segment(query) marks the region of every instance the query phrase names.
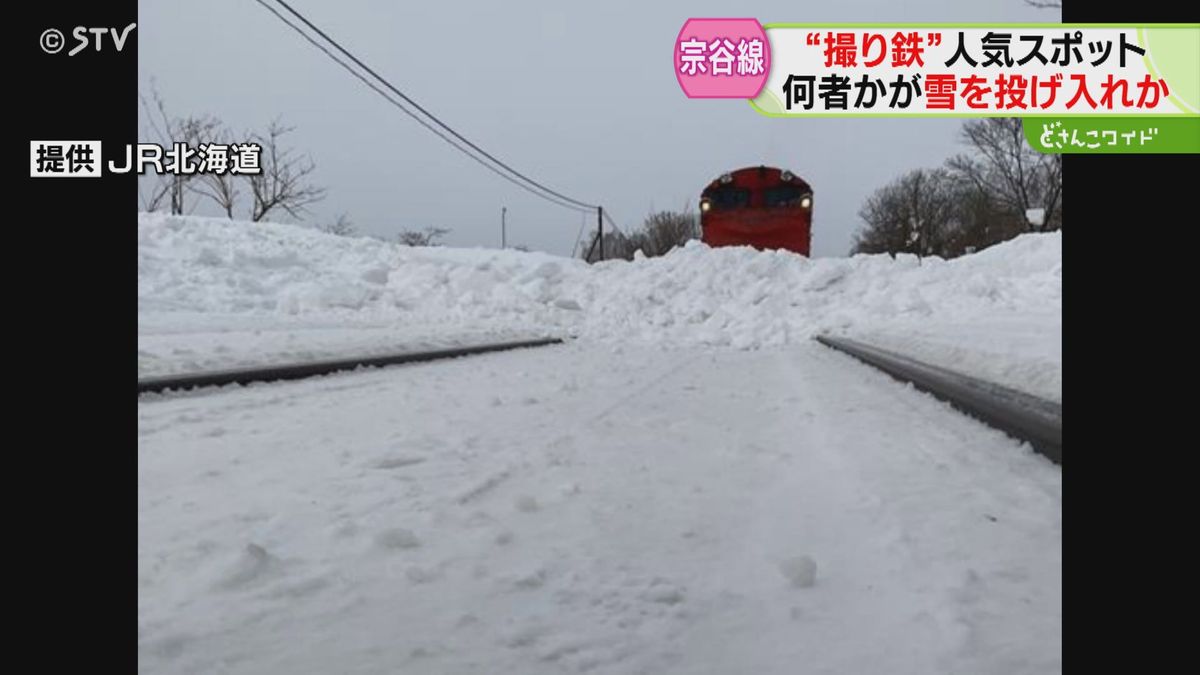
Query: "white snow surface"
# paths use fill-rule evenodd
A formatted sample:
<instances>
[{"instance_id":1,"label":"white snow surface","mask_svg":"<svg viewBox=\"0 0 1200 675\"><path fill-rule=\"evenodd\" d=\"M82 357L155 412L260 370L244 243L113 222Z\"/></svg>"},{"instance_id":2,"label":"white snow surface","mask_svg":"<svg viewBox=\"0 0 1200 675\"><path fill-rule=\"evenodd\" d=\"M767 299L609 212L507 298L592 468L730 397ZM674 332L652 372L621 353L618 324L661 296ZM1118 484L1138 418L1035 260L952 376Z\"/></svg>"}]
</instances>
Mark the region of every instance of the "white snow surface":
<instances>
[{"instance_id":1,"label":"white snow surface","mask_svg":"<svg viewBox=\"0 0 1200 675\"><path fill-rule=\"evenodd\" d=\"M747 248L710 248L696 241L661 258L588 264L574 259L508 250L407 247L374 239L339 237L291 225L143 214L138 219L139 376L220 367L544 335L575 336L589 341L633 343L671 347L707 346L751 349L800 343L819 333L842 334L917 351L942 365L989 377L1055 399L1061 392L1061 233L1030 235L954 260L883 255L809 259L789 252L760 252Z\"/></svg>"},{"instance_id":2,"label":"white snow surface","mask_svg":"<svg viewBox=\"0 0 1200 675\"><path fill-rule=\"evenodd\" d=\"M1061 471L1030 449L865 365L813 343L751 350L633 346L605 348L579 341L558 346L182 396L143 398L138 407L138 668L144 673L471 673L506 675L569 673L809 673L917 675L1061 673L1062 629Z\"/></svg>"},{"instance_id":3,"label":"white snow surface","mask_svg":"<svg viewBox=\"0 0 1200 675\"><path fill-rule=\"evenodd\" d=\"M285 225L143 214L139 219L139 375L545 335L574 337L561 345L286 382L138 398L138 672L193 673L767 674L1056 674L1062 671L1062 470L1014 439L809 338L823 332L848 335L1053 398L1061 398L1061 234L1027 236L954 261L878 256L811 260L791 254L690 246L662 258L589 264L544 254L480 249L409 248L369 239L343 238Z\"/></svg>"}]
</instances>

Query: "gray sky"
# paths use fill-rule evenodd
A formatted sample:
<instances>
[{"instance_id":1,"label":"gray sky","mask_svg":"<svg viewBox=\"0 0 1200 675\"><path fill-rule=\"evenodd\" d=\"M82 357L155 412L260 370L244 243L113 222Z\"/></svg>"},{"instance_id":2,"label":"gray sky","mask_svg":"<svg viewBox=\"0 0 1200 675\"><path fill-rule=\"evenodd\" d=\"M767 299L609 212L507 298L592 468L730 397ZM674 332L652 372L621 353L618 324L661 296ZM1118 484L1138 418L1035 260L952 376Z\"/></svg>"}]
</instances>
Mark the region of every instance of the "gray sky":
<instances>
[{"instance_id":1,"label":"gray sky","mask_svg":"<svg viewBox=\"0 0 1200 675\"><path fill-rule=\"evenodd\" d=\"M788 168L813 184L815 194L813 256L845 256L860 222L856 213L868 194L907 169L934 166L962 148L956 137L962 120L914 119L774 119L758 116L745 101L687 99L679 88L672 67L673 40L688 17L752 16L763 22L1058 22L1060 11L1029 8L1020 0L844 0L834 3L725 0L568 2L564 0L514 1L288 0L296 8L384 77L469 139L518 170L575 199L604 205L624 229L636 228L651 209L695 208L700 190L719 173L744 166L764 164ZM174 115L214 114L237 130L261 128L278 115L295 127L290 144L311 154L317 165L316 181L330 190L304 222L326 222L345 211L361 232L390 238L400 230L439 226L453 229L444 241L449 245L499 247L500 207L508 206L508 242L559 254L568 254L582 225L581 215L544 202L490 173L431 134L335 64L253 0L139 0L139 84L147 94L152 77Z\"/></svg>"}]
</instances>

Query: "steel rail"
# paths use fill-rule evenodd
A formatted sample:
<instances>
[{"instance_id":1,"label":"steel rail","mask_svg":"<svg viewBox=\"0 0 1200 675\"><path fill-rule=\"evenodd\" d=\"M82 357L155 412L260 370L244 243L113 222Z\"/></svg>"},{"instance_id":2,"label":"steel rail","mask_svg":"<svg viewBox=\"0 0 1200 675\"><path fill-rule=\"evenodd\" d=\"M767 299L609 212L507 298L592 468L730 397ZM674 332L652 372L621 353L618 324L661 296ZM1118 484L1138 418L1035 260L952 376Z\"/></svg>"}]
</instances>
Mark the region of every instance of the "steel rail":
<instances>
[{"instance_id":1,"label":"steel rail","mask_svg":"<svg viewBox=\"0 0 1200 675\"><path fill-rule=\"evenodd\" d=\"M453 358L484 353L550 345L564 342L561 338L541 338L530 340L476 345L433 350L300 363L274 364L257 367L151 377L138 380L138 394L230 385L301 379L361 368L369 368Z\"/></svg>"},{"instance_id":2,"label":"steel rail","mask_svg":"<svg viewBox=\"0 0 1200 675\"><path fill-rule=\"evenodd\" d=\"M903 355L850 339L819 335L816 340L827 346L850 355L948 403L960 410L1018 439L1029 442L1035 450L1057 464L1062 465L1062 419L1061 404L940 367L924 363Z\"/></svg>"}]
</instances>

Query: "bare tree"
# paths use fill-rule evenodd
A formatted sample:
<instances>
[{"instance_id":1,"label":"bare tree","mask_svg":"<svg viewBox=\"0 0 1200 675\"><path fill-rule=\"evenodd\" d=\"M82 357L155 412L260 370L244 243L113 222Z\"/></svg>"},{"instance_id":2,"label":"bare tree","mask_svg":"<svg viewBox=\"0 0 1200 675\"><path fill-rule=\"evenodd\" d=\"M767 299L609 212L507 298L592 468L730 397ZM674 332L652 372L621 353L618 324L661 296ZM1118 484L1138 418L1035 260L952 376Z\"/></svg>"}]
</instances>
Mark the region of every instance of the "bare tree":
<instances>
[{"instance_id":1,"label":"bare tree","mask_svg":"<svg viewBox=\"0 0 1200 675\"><path fill-rule=\"evenodd\" d=\"M261 174L247 174L253 200L250 218L257 223L277 208L296 218L311 204L324 198L326 191L309 183L309 177L315 170L315 164L309 156L297 156L292 149L283 147L282 138L295 128L283 125L278 119L269 124L265 134L255 134L251 136L261 147Z\"/></svg>"},{"instance_id":2,"label":"bare tree","mask_svg":"<svg viewBox=\"0 0 1200 675\"><path fill-rule=\"evenodd\" d=\"M153 109L145 97L139 94L139 99L145 114L161 145L171 149L175 143L181 143L188 148L195 148L213 142L223 133L224 127L217 118L210 116L192 116L185 118L175 118L168 113L164 102L157 89L152 87ZM203 174L193 173L169 172L155 175L148 198L143 195L143 207L148 211L156 211L166 206L173 215L185 214L187 204L187 195L195 191L194 187L204 179Z\"/></svg>"},{"instance_id":3,"label":"bare tree","mask_svg":"<svg viewBox=\"0 0 1200 675\"><path fill-rule=\"evenodd\" d=\"M400 232L397 237L398 242L403 245L410 246L437 246L441 245L439 241L444 235L451 231L445 228L432 227L428 227L421 231L405 230Z\"/></svg>"},{"instance_id":4,"label":"bare tree","mask_svg":"<svg viewBox=\"0 0 1200 675\"><path fill-rule=\"evenodd\" d=\"M214 202L231 220L234 216L234 210L241 192L238 188L240 176L229 171L218 173L209 172L202 175L191 185L191 189L198 194ZM222 126L216 133L213 142L228 146L235 142L228 130Z\"/></svg>"},{"instance_id":5,"label":"bare tree","mask_svg":"<svg viewBox=\"0 0 1200 675\"><path fill-rule=\"evenodd\" d=\"M679 212L662 211L651 213L644 222L640 230L627 234L619 230L613 229L606 230L603 240L604 259L616 259L633 260L635 253L640 250L645 257L655 257L664 255L674 248L699 237L699 224L695 215L686 208ZM600 260L600 248L596 230L592 230L586 241L589 242L581 253L581 257L590 262Z\"/></svg>"},{"instance_id":6,"label":"bare tree","mask_svg":"<svg viewBox=\"0 0 1200 675\"><path fill-rule=\"evenodd\" d=\"M148 123L160 145L167 146L171 145L170 134L172 125L170 117L165 113L165 105L152 80L151 86L153 99L156 105L152 108L144 95L139 92L139 102ZM142 193L142 180L139 180L138 189L143 208L147 211L157 211L170 196L172 191L171 176L159 174L152 178L146 177L152 181L149 197Z\"/></svg>"},{"instance_id":7,"label":"bare tree","mask_svg":"<svg viewBox=\"0 0 1200 675\"><path fill-rule=\"evenodd\" d=\"M955 223L947 237L943 257L950 257L984 249L992 245L1012 238L1024 232L1026 224L1024 217L1017 217L999 206L989 195L967 182L962 181L952 174L955 209Z\"/></svg>"},{"instance_id":8,"label":"bare tree","mask_svg":"<svg viewBox=\"0 0 1200 675\"><path fill-rule=\"evenodd\" d=\"M318 226L318 229L324 232L340 236L351 236L355 235L357 231L347 214L343 213L338 216L336 220L330 223L326 223Z\"/></svg>"},{"instance_id":9,"label":"bare tree","mask_svg":"<svg viewBox=\"0 0 1200 675\"><path fill-rule=\"evenodd\" d=\"M907 173L870 196L860 211L860 216L867 226L856 234L852 253L908 253L924 256L936 255L945 257L951 254L951 244L956 237L958 197L948 171L941 169L928 170L918 169Z\"/></svg>"},{"instance_id":10,"label":"bare tree","mask_svg":"<svg viewBox=\"0 0 1200 675\"><path fill-rule=\"evenodd\" d=\"M1027 223L1026 231L1047 231L1061 228L1062 170L1062 156L1057 154L1042 154L1033 149L1025 139L1022 120L1018 118L988 118L965 122L962 133L963 140L978 152L975 156L959 155L948 161L947 165L959 179L969 183L986 195L1011 216L1022 217L1029 209L1042 208L1045 214L1042 225Z\"/></svg>"},{"instance_id":11,"label":"bare tree","mask_svg":"<svg viewBox=\"0 0 1200 675\"><path fill-rule=\"evenodd\" d=\"M644 223L641 231L634 236L635 242L646 256L651 257L664 255L677 246L683 246L688 241L699 237L699 222L694 214L686 209L680 212L662 211L650 214Z\"/></svg>"},{"instance_id":12,"label":"bare tree","mask_svg":"<svg viewBox=\"0 0 1200 675\"><path fill-rule=\"evenodd\" d=\"M597 230L592 230L587 239L588 244L581 252L581 258L590 263L601 261L601 250L603 250L603 260L619 259L632 260L639 247L638 236L630 236L618 230L609 229L604 232L603 241L600 241Z\"/></svg>"}]
</instances>

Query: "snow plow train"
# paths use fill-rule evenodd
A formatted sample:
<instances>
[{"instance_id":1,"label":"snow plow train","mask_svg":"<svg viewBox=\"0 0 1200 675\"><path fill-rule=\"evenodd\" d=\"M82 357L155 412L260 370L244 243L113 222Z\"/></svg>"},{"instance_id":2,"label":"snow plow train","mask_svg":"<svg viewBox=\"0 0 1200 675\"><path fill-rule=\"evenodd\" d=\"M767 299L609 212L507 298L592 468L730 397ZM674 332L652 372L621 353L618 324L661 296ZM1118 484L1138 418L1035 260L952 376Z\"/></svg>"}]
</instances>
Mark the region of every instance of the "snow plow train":
<instances>
[{"instance_id":1,"label":"snow plow train","mask_svg":"<svg viewBox=\"0 0 1200 675\"><path fill-rule=\"evenodd\" d=\"M784 249L809 257L811 240L812 188L808 183L788 170L760 166L740 169L720 176L703 190L700 203L701 213L702 241L711 246L751 246L757 249Z\"/></svg>"}]
</instances>

